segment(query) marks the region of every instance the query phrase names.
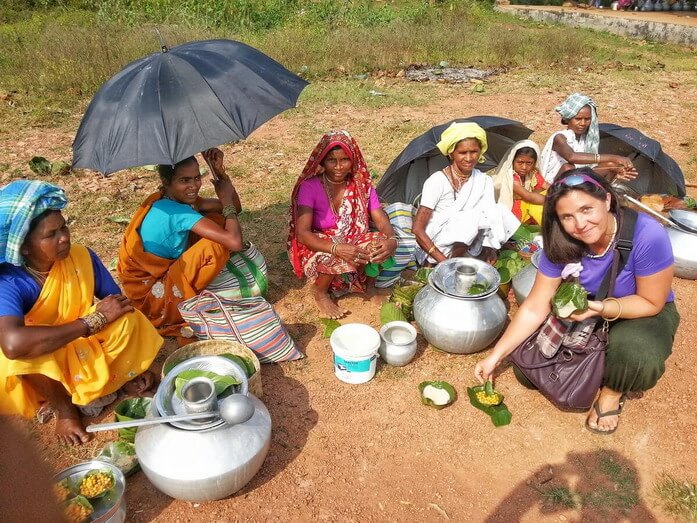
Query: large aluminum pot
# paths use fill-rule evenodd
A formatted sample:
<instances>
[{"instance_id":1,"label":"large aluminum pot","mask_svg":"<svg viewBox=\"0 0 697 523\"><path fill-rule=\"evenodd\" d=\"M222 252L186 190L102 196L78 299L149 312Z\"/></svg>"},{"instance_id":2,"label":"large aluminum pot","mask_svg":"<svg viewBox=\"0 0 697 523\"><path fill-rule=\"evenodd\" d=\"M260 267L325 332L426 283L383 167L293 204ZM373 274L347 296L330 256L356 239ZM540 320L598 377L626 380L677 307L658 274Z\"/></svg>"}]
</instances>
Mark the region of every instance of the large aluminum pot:
<instances>
[{"instance_id":1,"label":"large aluminum pot","mask_svg":"<svg viewBox=\"0 0 697 523\"><path fill-rule=\"evenodd\" d=\"M697 233L692 233L669 226L670 227L666 227L672 247L675 262L674 269L675 276L685 279L689 279L693 280L697 279Z\"/></svg>"},{"instance_id":2,"label":"large aluminum pot","mask_svg":"<svg viewBox=\"0 0 697 523\"><path fill-rule=\"evenodd\" d=\"M249 482L261 467L270 447L272 426L269 411L259 399L249 394L255 408L253 417L242 424L228 425L220 418L202 422L178 422L177 426L167 423L140 427L135 438L136 453L143 472L156 488L176 499L199 502L225 498L236 492ZM158 388L156 399L152 404L146 419L170 414L169 409L178 410L173 382L178 374L184 370L195 368L208 370L221 374L229 373L243 382L244 388L235 392L246 393L246 374L235 362L218 356L204 356L184 361L169 372ZM164 408L165 412L159 412L158 407Z\"/></svg>"},{"instance_id":3,"label":"large aluminum pot","mask_svg":"<svg viewBox=\"0 0 697 523\"><path fill-rule=\"evenodd\" d=\"M512 281L512 287L516 301L520 306L531 291L536 277L539 264L539 261L542 251L536 251L531 258L531 263L526 266L513 276Z\"/></svg>"},{"instance_id":4,"label":"large aluminum pot","mask_svg":"<svg viewBox=\"0 0 697 523\"><path fill-rule=\"evenodd\" d=\"M414 317L424 336L430 344L439 349L450 353L467 354L478 352L489 346L504 328L507 318L506 306L497 292L500 281L497 271L487 264L478 260L466 258L453 258L443 262L430 274L428 283L415 297L413 305ZM444 276L446 283L451 274L455 274L458 266L464 263L475 266L478 275L484 275L491 287L481 295L469 296L458 296L437 286L433 281L438 281L439 273Z\"/></svg>"}]
</instances>

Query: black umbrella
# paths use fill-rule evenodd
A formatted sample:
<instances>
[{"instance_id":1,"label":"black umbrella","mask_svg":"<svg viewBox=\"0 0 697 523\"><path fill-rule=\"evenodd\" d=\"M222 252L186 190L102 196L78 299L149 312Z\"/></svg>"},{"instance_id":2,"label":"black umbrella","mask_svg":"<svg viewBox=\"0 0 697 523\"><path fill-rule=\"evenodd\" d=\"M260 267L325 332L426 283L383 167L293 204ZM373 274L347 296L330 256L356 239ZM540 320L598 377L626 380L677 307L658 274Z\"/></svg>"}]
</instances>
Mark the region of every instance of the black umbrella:
<instances>
[{"instance_id":1,"label":"black umbrella","mask_svg":"<svg viewBox=\"0 0 697 523\"><path fill-rule=\"evenodd\" d=\"M488 149L485 155L485 161L476 167L481 170L488 170L498 165L512 144L529 137L532 131L517 121L494 116L474 116L466 118L459 118L437 126L411 141L407 146L391 164L381 179L376 189L381 199L389 203L400 202L412 203L421 193L424 181L434 172L448 165L448 159L440 153L436 146L443 131L454 122L475 122L487 132Z\"/></svg>"},{"instance_id":2,"label":"black umbrella","mask_svg":"<svg viewBox=\"0 0 697 523\"><path fill-rule=\"evenodd\" d=\"M229 40L210 40L187 43L168 50L164 45L161 51L131 63L103 85L91 102L82 120L73 144L73 167L94 169L106 174L129 167L156 164L173 164L206 149L245 138L261 125L284 110L295 106L299 95L307 83L261 52L245 44Z\"/></svg>"},{"instance_id":3,"label":"black umbrella","mask_svg":"<svg viewBox=\"0 0 697 523\"><path fill-rule=\"evenodd\" d=\"M616 154L630 157L639 174L635 180L623 183L629 186L640 194L655 193L663 193L676 195L681 197L686 194L684 176L679 166L670 156L663 152L660 143L648 137L636 129L612 124L599 124L600 138L599 153L604 154Z\"/></svg>"}]
</instances>

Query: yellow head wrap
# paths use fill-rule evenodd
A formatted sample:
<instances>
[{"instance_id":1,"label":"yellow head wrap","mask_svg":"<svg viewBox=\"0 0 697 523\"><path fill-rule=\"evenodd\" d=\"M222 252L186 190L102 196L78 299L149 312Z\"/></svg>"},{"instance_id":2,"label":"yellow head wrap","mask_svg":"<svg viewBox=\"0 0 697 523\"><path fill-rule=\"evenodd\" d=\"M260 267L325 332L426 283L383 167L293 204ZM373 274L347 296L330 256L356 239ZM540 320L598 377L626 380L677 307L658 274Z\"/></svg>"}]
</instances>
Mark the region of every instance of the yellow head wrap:
<instances>
[{"instance_id":1,"label":"yellow head wrap","mask_svg":"<svg viewBox=\"0 0 697 523\"><path fill-rule=\"evenodd\" d=\"M441 153L446 156L453 152L458 142L465 139L476 139L481 145L481 152L479 162L483 161L485 153L488 147L486 134L485 130L475 123L468 122L464 123L452 123L441 135L441 139L437 146Z\"/></svg>"}]
</instances>

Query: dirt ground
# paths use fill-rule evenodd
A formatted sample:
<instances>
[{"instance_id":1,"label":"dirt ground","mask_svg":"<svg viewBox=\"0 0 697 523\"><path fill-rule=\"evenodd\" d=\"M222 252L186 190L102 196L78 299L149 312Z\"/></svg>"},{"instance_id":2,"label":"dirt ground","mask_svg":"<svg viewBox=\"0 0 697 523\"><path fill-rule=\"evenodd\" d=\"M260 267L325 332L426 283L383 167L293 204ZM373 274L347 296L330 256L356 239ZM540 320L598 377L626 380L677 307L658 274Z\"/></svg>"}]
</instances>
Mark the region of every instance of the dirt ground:
<instances>
[{"instance_id":1,"label":"dirt ground","mask_svg":"<svg viewBox=\"0 0 697 523\"><path fill-rule=\"evenodd\" d=\"M379 88L390 98L406 93L417 101L396 105L359 105L301 102L299 108L266 124L244 143L223 149L232 157L236 183L250 214L242 218L246 236L259 245L270 264L270 298L307 358L297 362L263 367L264 401L273 418L273 443L261 471L237 495L216 502L193 504L174 500L158 492L141 472L127 481L129 521L327 520L332 521L670 521L652 489L663 472L696 482L697 442L693 400L697 395L693 333L697 331L697 317L691 307L697 299L697 282L675 279L674 288L682 320L664 378L641 399L628 402L615 435L599 436L584 430L584 414L560 412L537 393L518 385L510 369L504 369L496 381L514 417L510 426L495 429L486 416L468 404L465 388L474 383L473 366L482 355L450 355L432 349L420 336L418 357L403 369L379 364L377 376L365 385L346 385L334 377L331 350L321 331L308 291L293 275L284 256L288 194L309 153L325 129L345 127L358 139L370 166L380 174L410 140L433 125L464 115L493 114L517 119L536 131L533 136L541 145L560 122L553 109L570 91L588 92L599 103L601 120L636 127L662 142L665 150L682 166L689 182L697 179L697 140L694 128L697 82L693 72L669 72L659 68L646 72L572 71L553 75L530 71L512 72L487 81L485 94L472 94L471 86L421 85L416 89L400 80L380 80L370 87L356 82L355 90ZM152 172L126 171L104 180L88 172L53 180L67 187L74 240L91 244L107 263L115 257L122 226L105 220L106 216L127 215L158 185ZM80 117L77 113L66 126L55 129L19 128L0 136L0 157L10 164L2 182L36 154L55 159L70 158L69 147ZM55 444L51 426L21 421L55 471L91 456L116 434L103 433L79 450ZM461 398L442 412L421 406L417 386L422 380L450 381ZM355 295L341 301L352 313L343 321L379 325L378 309ZM584 500L581 508L569 508L552 495L565 490ZM157 364L175 345L170 341ZM113 418L109 411L97 420ZM331 82L317 88L333 89Z\"/></svg>"}]
</instances>

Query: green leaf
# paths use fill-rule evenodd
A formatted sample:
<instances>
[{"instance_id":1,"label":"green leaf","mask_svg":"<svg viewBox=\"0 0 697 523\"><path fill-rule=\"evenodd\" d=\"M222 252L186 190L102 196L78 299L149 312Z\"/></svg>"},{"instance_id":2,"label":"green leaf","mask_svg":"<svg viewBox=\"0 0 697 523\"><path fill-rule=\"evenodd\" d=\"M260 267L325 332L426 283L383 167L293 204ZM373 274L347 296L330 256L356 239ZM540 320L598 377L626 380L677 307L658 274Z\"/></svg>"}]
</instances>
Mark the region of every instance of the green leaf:
<instances>
[{"instance_id":1,"label":"green leaf","mask_svg":"<svg viewBox=\"0 0 697 523\"><path fill-rule=\"evenodd\" d=\"M114 257L110 263L108 269L113 272L114 271L116 271L118 263L118 257Z\"/></svg>"},{"instance_id":2,"label":"green leaf","mask_svg":"<svg viewBox=\"0 0 697 523\"><path fill-rule=\"evenodd\" d=\"M130 218L122 216L110 216L112 217L107 217L108 220L115 223L128 225L130 222Z\"/></svg>"},{"instance_id":3,"label":"green leaf","mask_svg":"<svg viewBox=\"0 0 697 523\"><path fill-rule=\"evenodd\" d=\"M71 169L71 165L64 161L53 162L50 167L50 171L52 175L66 175L70 173Z\"/></svg>"},{"instance_id":4,"label":"green leaf","mask_svg":"<svg viewBox=\"0 0 697 523\"><path fill-rule=\"evenodd\" d=\"M337 320L328 318L320 318L320 322L323 324L325 328L322 335L323 338L329 338L336 328L340 327L341 325Z\"/></svg>"},{"instance_id":5,"label":"green leaf","mask_svg":"<svg viewBox=\"0 0 697 523\"><path fill-rule=\"evenodd\" d=\"M474 296L478 295L483 294L489 290L489 284L485 282L486 283L476 283L472 284L468 290L467 295Z\"/></svg>"},{"instance_id":6,"label":"green leaf","mask_svg":"<svg viewBox=\"0 0 697 523\"><path fill-rule=\"evenodd\" d=\"M481 403L476 396L477 391L485 391L485 385L479 385L477 386L467 388L467 392L471 405L489 415L492 422L496 427L503 426L510 423L512 416L508 408L503 402L503 395L494 390L493 393L499 395L501 399L501 403L494 405L486 405Z\"/></svg>"},{"instance_id":7,"label":"green leaf","mask_svg":"<svg viewBox=\"0 0 697 523\"><path fill-rule=\"evenodd\" d=\"M183 371L175 377L175 392L178 398L182 399L181 392L185 384L192 379L199 377L205 377L214 382L216 395L220 397L223 392L228 388L235 385L239 385L240 383L235 377L227 375L222 375L209 371L192 369Z\"/></svg>"},{"instance_id":8,"label":"green leaf","mask_svg":"<svg viewBox=\"0 0 697 523\"><path fill-rule=\"evenodd\" d=\"M116 421L128 421L145 418L147 411L151 404L151 398L130 398L119 403L115 409L114 414ZM119 438L130 443L134 442L137 427L131 427L118 429Z\"/></svg>"},{"instance_id":9,"label":"green leaf","mask_svg":"<svg viewBox=\"0 0 697 523\"><path fill-rule=\"evenodd\" d=\"M383 325L392 321L408 321L407 317L403 310L394 303L388 301L382 305L380 312L380 320L382 325Z\"/></svg>"},{"instance_id":10,"label":"green leaf","mask_svg":"<svg viewBox=\"0 0 697 523\"><path fill-rule=\"evenodd\" d=\"M428 283L428 278L430 274L433 270L433 268L428 268L424 267L417 270L414 275L414 280L424 284Z\"/></svg>"},{"instance_id":11,"label":"green leaf","mask_svg":"<svg viewBox=\"0 0 697 523\"><path fill-rule=\"evenodd\" d=\"M486 395L489 396L493 395L494 391L493 387L493 383L490 379L485 382L484 389Z\"/></svg>"},{"instance_id":12,"label":"green leaf","mask_svg":"<svg viewBox=\"0 0 697 523\"><path fill-rule=\"evenodd\" d=\"M588 293L579 282L563 282L558 288L552 299L552 306L554 314L560 318L566 318L577 311L585 311L588 307Z\"/></svg>"},{"instance_id":13,"label":"green leaf","mask_svg":"<svg viewBox=\"0 0 697 523\"><path fill-rule=\"evenodd\" d=\"M457 398L457 393L453 386L444 381L425 381L417 385L421 396L421 400L423 404L440 410L453 403ZM443 403L436 402L431 398L424 395L424 390L429 386L434 387L434 388L447 393L447 401Z\"/></svg>"},{"instance_id":14,"label":"green leaf","mask_svg":"<svg viewBox=\"0 0 697 523\"><path fill-rule=\"evenodd\" d=\"M365 275L370 278L374 278L378 276L380 271L378 264L374 263L369 263L365 265L364 272Z\"/></svg>"},{"instance_id":15,"label":"green leaf","mask_svg":"<svg viewBox=\"0 0 697 523\"><path fill-rule=\"evenodd\" d=\"M39 175L46 175L51 173L51 163L46 158L42 157L34 156L28 163L30 169L35 173Z\"/></svg>"},{"instance_id":16,"label":"green leaf","mask_svg":"<svg viewBox=\"0 0 697 523\"><path fill-rule=\"evenodd\" d=\"M511 275L509 269L505 267L497 267L497 270L499 274L501 282L502 285L511 281Z\"/></svg>"},{"instance_id":17,"label":"green leaf","mask_svg":"<svg viewBox=\"0 0 697 523\"><path fill-rule=\"evenodd\" d=\"M241 356L228 353L220 354L220 356L224 357L238 364L245 372L249 379L256 371L254 363L247 358Z\"/></svg>"}]
</instances>

